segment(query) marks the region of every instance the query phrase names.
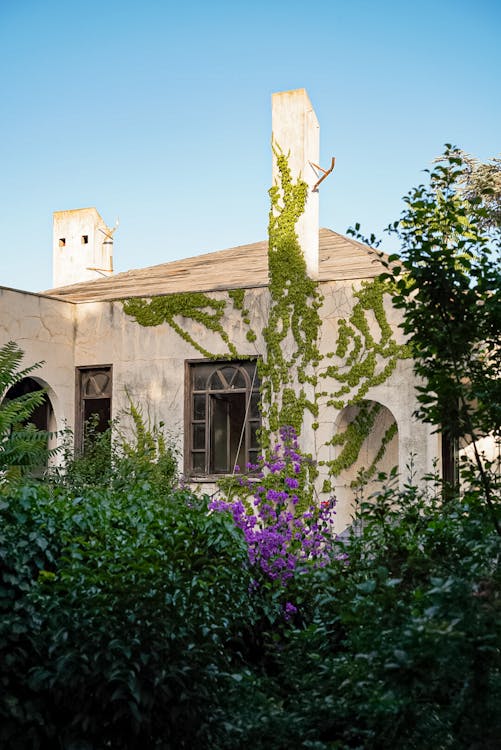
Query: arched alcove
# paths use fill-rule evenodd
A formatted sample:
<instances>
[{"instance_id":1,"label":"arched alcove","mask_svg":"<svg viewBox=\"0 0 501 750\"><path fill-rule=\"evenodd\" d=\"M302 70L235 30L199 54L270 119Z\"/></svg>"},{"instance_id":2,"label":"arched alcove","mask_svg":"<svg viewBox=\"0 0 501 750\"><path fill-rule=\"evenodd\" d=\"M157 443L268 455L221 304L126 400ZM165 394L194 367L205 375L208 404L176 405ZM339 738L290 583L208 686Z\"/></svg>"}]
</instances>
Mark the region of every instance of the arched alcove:
<instances>
[{"instance_id":1,"label":"arched alcove","mask_svg":"<svg viewBox=\"0 0 501 750\"><path fill-rule=\"evenodd\" d=\"M45 431L49 433L54 433L56 429L56 421L52 403L46 389L46 384L32 377L27 377L22 379L7 390L2 400L8 401L32 393L45 390L44 399L42 403L34 409L26 423L32 424L39 430ZM54 435L49 435L48 440L48 449L56 448L56 439Z\"/></svg>"},{"instance_id":2,"label":"arched alcove","mask_svg":"<svg viewBox=\"0 0 501 750\"><path fill-rule=\"evenodd\" d=\"M398 465L398 429L396 421L390 410L379 402L364 399L359 404L346 407L340 412L335 424L335 433L331 450L331 462L335 475L332 482L337 501L338 515L338 523L343 527L351 522L357 496L369 497L377 488L376 478L380 472L388 473Z\"/></svg>"}]
</instances>

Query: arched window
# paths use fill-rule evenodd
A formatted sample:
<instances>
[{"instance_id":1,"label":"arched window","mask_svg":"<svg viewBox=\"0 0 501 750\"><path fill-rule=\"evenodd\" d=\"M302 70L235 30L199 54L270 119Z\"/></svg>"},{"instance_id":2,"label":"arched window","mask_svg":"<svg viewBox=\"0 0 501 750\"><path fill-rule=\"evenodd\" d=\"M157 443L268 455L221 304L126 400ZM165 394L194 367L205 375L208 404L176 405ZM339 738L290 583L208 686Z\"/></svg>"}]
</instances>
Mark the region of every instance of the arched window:
<instances>
[{"instance_id":1,"label":"arched window","mask_svg":"<svg viewBox=\"0 0 501 750\"><path fill-rule=\"evenodd\" d=\"M42 404L34 409L30 417L27 421L35 426L38 430L47 431L51 429L52 406L49 398L46 393ZM32 393L43 390L43 386L38 383L34 378L26 377L21 380L10 388L5 394L4 399L9 400Z\"/></svg>"},{"instance_id":2,"label":"arched window","mask_svg":"<svg viewBox=\"0 0 501 750\"><path fill-rule=\"evenodd\" d=\"M259 406L259 385L255 360L238 362L216 362L188 363L188 411L189 417L186 446L187 474L191 476L206 476L232 473L246 467L246 463L255 463L258 452L257 431L260 425Z\"/></svg>"}]
</instances>

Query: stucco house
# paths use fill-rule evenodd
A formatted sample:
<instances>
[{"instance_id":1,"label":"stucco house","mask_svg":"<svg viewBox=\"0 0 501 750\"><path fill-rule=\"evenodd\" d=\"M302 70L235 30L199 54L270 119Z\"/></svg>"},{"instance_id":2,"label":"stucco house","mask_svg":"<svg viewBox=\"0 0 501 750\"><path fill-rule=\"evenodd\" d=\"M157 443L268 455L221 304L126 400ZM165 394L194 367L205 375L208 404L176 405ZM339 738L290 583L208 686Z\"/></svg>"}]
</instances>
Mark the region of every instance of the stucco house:
<instances>
[{"instance_id":1,"label":"stucco house","mask_svg":"<svg viewBox=\"0 0 501 750\"><path fill-rule=\"evenodd\" d=\"M361 243L318 225L318 199L327 182L319 183L319 129L315 113L304 89L272 96L273 165L275 230L267 240L169 263L113 275L113 233L94 208L55 212L53 246L54 288L38 294L0 287L0 346L13 339L25 351L25 363L43 362L26 387L45 386L48 396L45 424L53 431L71 426L77 446L81 445L85 419L97 413L102 426L127 407L127 393L157 423L164 422L180 450L181 471L190 483L213 492L216 479L257 458L259 428L290 417L300 434L301 446L319 461L318 492L337 494L339 531L349 522L353 492L350 485L362 467L370 478L376 469L404 468L413 453L417 475L429 472L440 451L439 437L412 416L416 406L414 374L398 327L399 317L378 278L381 268L377 255ZM298 242L291 240L289 215L302 201L306 203L294 218ZM303 185L303 191L290 193L291 185Z\"/></svg>"}]
</instances>

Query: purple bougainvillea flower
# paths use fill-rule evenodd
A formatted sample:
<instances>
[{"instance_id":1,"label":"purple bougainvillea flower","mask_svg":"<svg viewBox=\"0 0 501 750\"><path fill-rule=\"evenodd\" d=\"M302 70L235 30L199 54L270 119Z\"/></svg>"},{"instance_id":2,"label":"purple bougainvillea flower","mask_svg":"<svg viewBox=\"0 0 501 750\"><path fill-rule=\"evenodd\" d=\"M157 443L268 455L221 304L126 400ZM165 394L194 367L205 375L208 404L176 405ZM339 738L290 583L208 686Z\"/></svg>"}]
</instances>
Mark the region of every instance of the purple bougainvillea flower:
<instances>
[{"instance_id":1,"label":"purple bougainvillea flower","mask_svg":"<svg viewBox=\"0 0 501 750\"><path fill-rule=\"evenodd\" d=\"M312 464L311 458L303 456L298 446L296 433L292 427L283 427L280 431L280 441L267 457L259 456L256 464L247 463L247 470L254 472L252 476L240 476L239 481L242 495L234 500L216 499L211 501L209 509L231 512L235 524L243 533L247 547L249 563L257 567L272 580L283 586L295 575L304 573L309 566L320 567L334 557L334 547L331 529L335 500L324 501L320 506L313 504L300 514L295 508L312 492L308 482L309 471L301 471L305 465L309 468ZM296 611L288 610L290 616Z\"/></svg>"},{"instance_id":2,"label":"purple bougainvillea flower","mask_svg":"<svg viewBox=\"0 0 501 750\"><path fill-rule=\"evenodd\" d=\"M290 602L286 602L285 606L284 607L284 617L288 622L297 612L297 607Z\"/></svg>"}]
</instances>

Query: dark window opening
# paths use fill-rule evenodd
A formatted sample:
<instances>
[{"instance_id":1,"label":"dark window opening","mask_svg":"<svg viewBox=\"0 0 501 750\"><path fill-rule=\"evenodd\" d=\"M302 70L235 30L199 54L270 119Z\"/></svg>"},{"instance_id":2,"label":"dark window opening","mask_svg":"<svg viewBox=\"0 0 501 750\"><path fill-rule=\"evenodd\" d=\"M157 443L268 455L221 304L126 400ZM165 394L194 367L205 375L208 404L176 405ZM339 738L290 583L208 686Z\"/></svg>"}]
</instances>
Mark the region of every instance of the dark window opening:
<instances>
[{"instance_id":1,"label":"dark window opening","mask_svg":"<svg viewBox=\"0 0 501 750\"><path fill-rule=\"evenodd\" d=\"M88 244L88 235L82 235L81 238L81 244Z\"/></svg>"},{"instance_id":2,"label":"dark window opening","mask_svg":"<svg viewBox=\"0 0 501 750\"><path fill-rule=\"evenodd\" d=\"M441 447L442 471L442 478L444 482L452 488L457 487L459 483L459 445L458 440L446 432L442 432Z\"/></svg>"},{"instance_id":3,"label":"dark window opening","mask_svg":"<svg viewBox=\"0 0 501 750\"><path fill-rule=\"evenodd\" d=\"M47 394L45 394L44 401L41 405L35 408L28 419L24 424L33 424L39 430L48 431L52 407ZM5 395L4 399L9 400L32 393L43 390L42 386L32 378L27 377L23 379L10 388Z\"/></svg>"},{"instance_id":4,"label":"dark window opening","mask_svg":"<svg viewBox=\"0 0 501 750\"><path fill-rule=\"evenodd\" d=\"M66 244L66 239L64 238L60 238L59 241L59 247L64 247Z\"/></svg>"},{"instance_id":5,"label":"dark window opening","mask_svg":"<svg viewBox=\"0 0 501 750\"><path fill-rule=\"evenodd\" d=\"M77 391L75 429L75 447L76 453L81 455L85 451L86 441L90 433L94 435L104 433L110 426L111 418L112 372L111 366L104 366L100 367L77 368Z\"/></svg>"},{"instance_id":6,"label":"dark window opening","mask_svg":"<svg viewBox=\"0 0 501 750\"><path fill-rule=\"evenodd\" d=\"M255 463L259 452L257 435L260 425L259 402L259 384L255 361L227 363L194 363L188 365L189 369L189 423L187 427L187 473L196 476L208 476L218 474L229 474L246 468L247 463Z\"/></svg>"},{"instance_id":7,"label":"dark window opening","mask_svg":"<svg viewBox=\"0 0 501 750\"><path fill-rule=\"evenodd\" d=\"M30 474L33 476L42 476L47 467L49 455L48 451L50 447L50 430L54 429L53 422L54 416L51 402L46 392L45 394L42 403L33 410L28 418L12 429L28 427L32 425L38 430L48 434L44 442L47 453L42 446L38 454L41 465L30 465ZM4 397L6 402L23 396L44 390L42 386L33 378L28 377L23 379L8 389Z\"/></svg>"}]
</instances>

